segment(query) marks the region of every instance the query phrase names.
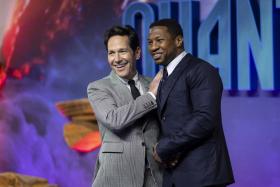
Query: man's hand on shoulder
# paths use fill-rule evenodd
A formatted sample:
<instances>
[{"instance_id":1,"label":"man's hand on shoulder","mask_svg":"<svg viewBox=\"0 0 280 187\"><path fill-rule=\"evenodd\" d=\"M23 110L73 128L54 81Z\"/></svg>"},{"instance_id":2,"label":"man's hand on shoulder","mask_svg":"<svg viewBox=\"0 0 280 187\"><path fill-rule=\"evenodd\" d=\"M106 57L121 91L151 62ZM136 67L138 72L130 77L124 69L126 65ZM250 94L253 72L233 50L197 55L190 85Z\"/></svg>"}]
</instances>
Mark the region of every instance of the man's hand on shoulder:
<instances>
[{"instance_id":1,"label":"man's hand on shoulder","mask_svg":"<svg viewBox=\"0 0 280 187\"><path fill-rule=\"evenodd\" d=\"M160 81L162 78L162 70L160 70L154 78L150 84L149 88L149 92L153 93L155 97L157 94L157 92Z\"/></svg>"}]
</instances>

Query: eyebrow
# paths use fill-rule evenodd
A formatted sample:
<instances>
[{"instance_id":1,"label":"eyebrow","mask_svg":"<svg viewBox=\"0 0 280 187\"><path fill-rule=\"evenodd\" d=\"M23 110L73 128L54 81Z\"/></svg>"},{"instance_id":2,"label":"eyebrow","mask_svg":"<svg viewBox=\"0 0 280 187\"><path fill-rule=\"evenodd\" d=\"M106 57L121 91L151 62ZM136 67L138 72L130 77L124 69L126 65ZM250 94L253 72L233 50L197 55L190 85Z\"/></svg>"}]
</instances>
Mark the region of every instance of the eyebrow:
<instances>
[{"instance_id":1,"label":"eyebrow","mask_svg":"<svg viewBox=\"0 0 280 187\"><path fill-rule=\"evenodd\" d=\"M120 48L118 49L108 49L108 52L123 51L128 51L130 49L126 48Z\"/></svg>"}]
</instances>

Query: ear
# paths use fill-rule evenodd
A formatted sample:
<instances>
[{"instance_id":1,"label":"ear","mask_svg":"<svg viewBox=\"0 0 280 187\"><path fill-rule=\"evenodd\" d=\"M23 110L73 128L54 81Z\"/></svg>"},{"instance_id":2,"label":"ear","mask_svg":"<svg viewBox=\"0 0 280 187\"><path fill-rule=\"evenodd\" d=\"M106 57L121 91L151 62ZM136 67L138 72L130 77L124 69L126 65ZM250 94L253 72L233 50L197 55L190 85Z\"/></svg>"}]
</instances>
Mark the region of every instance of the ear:
<instances>
[{"instance_id":1,"label":"ear","mask_svg":"<svg viewBox=\"0 0 280 187\"><path fill-rule=\"evenodd\" d=\"M140 47L137 47L136 51L135 49L135 56L136 60L139 60L141 56L141 51Z\"/></svg>"},{"instance_id":2,"label":"ear","mask_svg":"<svg viewBox=\"0 0 280 187\"><path fill-rule=\"evenodd\" d=\"M183 46L183 37L181 35L177 35L179 36L176 36L175 40L176 44L177 49L178 48L182 48Z\"/></svg>"}]
</instances>

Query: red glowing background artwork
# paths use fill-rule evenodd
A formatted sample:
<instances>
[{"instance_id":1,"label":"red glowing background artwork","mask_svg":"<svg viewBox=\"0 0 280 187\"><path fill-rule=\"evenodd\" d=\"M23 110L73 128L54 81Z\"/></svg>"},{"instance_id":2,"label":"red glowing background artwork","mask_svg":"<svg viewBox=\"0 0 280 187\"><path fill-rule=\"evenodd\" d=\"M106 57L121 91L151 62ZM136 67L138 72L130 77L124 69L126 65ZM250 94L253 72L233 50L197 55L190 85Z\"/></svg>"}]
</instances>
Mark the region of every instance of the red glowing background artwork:
<instances>
[{"instance_id":1,"label":"red glowing background artwork","mask_svg":"<svg viewBox=\"0 0 280 187\"><path fill-rule=\"evenodd\" d=\"M59 1L15 0L13 0L8 3L10 8L9 16L5 17L9 20L5 25L4 31L2 31L2 36L0 36L0 47L1 51L0 56L0 93L4 87L8 79L21 80L25 78L40 81L45 81L47 75L46 71L49 61L49 56L60 47L60 44L81 33L87 27L85 19L87 19L92 11L90 8L104 7L104 3L96 1L86 0L73 0L69 1L65 0ZM72 143L70 147L75 150L82 152L88 152L93 151L100 146L100 136L97 130L85 134L85 136L74 143ZM116 19L120 18L122 12L129 3L134 2L129 0L114 0L112 3L112 11L110 12ZM68 119L67 115L61 114ZM141 1L142 2L148 2L147 0Z\"/></svg>"},{"instance_id":2,"label":"red glowing background artwork","mask_svg":"<svg viewBox=\"0 0 280 187\"><path fill-rule=\"evenodd\" d=\"M60 40L62 35L65 38L69 37L76 33L79 28L79 24L82 20L82 6L84 1L80 0L64 1L46 1L24 0L16 0L13 7L10 21L6 27L3 36L1 51L2 55L0 70L0 87L3 87L8 76L9 77L19 79L29 76L32 71L36 71L31 78L40 79L44 79L43 69L42 65L46 64L46 58L53 45Z\"/></svg>"},{"instance_id":3,"label":"red glowing background artwork","mask_svg":"<svg viewBox=\"0 0 280 187\"><path fill-rule=\"evenodd\" d=\"M86 6L102 4L100 2L87 0L55 1L18 0L12 0L13 6L9 22L6 26L5 31L3 34L2 46L0 45L2 60L0 54L0 89L4 87L7 77L18 79L21 79L31 74L32 78L40 80L44 79L44 74L43 65L47 63L46 59L53 45L62 40L72 36L81 30L82 24L86 15L84 9ZM112 4L114 14L120 17L122 12L128 4L132 2L131 0L113 0ZM147 0L140 0L140 2L152 2Z\"/></svg>"},{"instance_id":4,"label":"red glowing background artwork","mask_svg":"<svg viewBox=\"0 0 280 187\"><path fill-rule=\"evenodd\" d=\"M44 2L26 1L18 0L15 4L11 20L4 34L2 48L3 60L0 71L0 88L3 88L8 77L20 80L30 75L33 79L42 80L44 79L43 65L47 63L47 57L52 47L62 36L67 37L73 36L78 31L82 18L82 6L84 1L80 0L66 1L61 1L58 3L54 1ZM78 139L68 145L73 149L82 152L89 152L94 150L100 146L100 138L98 130L88 132ZM77 131L83 131L83 125L80 125L80 128L76 129L76 134L81 134ZM72 129L72 134L69 136L76 136L74 132ZM31 75L31 71L38 71ZM30 45L30 39L32 39L32 45ZM22 44L25 44L24 48L22 48ZM25 55L30 53L33 55ZM64 117L68 117L65 113Z\"/></svg>"},{"instance_id":5,"label":"red glowing background artwork","mask_svg":"<svg viewBox=\"0 0 280 187\"><path fill-rule=\"evenodd\" d=\"M63 101L72 101L79 98L86 98L86 87L88 83L106 74L109 69L106 61L106 57L102 39L102 34L106 29L114 24L119 24L122 11L131 1L112 0L108 7L108 1L90 0L50 0L46 1L30 0L11 0L7 1L1 1L0 12L0 97L0 172L12 171L18 173L35 176L40 176L59 186L90 186L97 153L96 149L100 146L100 137L97 126L86 121L78 122L59 112L56 103ZM78 134L78 138L65 140L65 129L71 129L83 135L83 137ZM105 21L100 22L100 17Z\"/></svg>"}]
</instances>

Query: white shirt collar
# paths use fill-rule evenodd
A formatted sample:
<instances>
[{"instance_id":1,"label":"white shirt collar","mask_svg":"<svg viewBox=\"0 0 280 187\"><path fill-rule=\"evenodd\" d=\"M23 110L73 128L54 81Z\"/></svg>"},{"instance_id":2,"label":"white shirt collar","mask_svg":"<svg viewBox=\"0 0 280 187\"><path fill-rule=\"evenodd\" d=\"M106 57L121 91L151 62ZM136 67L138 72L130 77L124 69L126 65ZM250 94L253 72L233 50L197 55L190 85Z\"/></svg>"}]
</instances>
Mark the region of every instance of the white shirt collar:
<instances>
[{"instance_id":1,"label":"white shirt collar","mask_svg":"<svg viewBox=\"0 0 280 187\"><path fill-rule=\"evenodd\" d=\"M182 52L168 64L166 68L168 73L168 76L171 75L171 74L179 63L185 56L187 54L186 51L184 51Z\"/></svg>"},{"instance_id":2,"label":"white shirt collar","mask_svg":"<svg viewBox=\"0 0 280 187\"><path fill-rule=\"evenodd\" d=\"M128 85L128 79L122 78L120 77L116 74L118 78L119 78L121 82L127 85ZM134 83L137 83L139 79L139 75L137 71L135 75L132 79L136 82Z\"/></svg>"},{"instance_id":3,"label":"white shirt collar","mask_svg":"<svg viewBox=\"0 0 280 187\"><path fill-rule=\"evenodd\" d=\"M138 89L141 95L145 93L143 92L146 92L145 86L144 88L140 81L139 77L139 73L137 71L136 74L132 79L135 81L135 85ZM128 79L125 79L120 77L116 74L119 79L121 82L122 83L130 90L130 87L128 83Z\"/></svg>"}]
</instances>

